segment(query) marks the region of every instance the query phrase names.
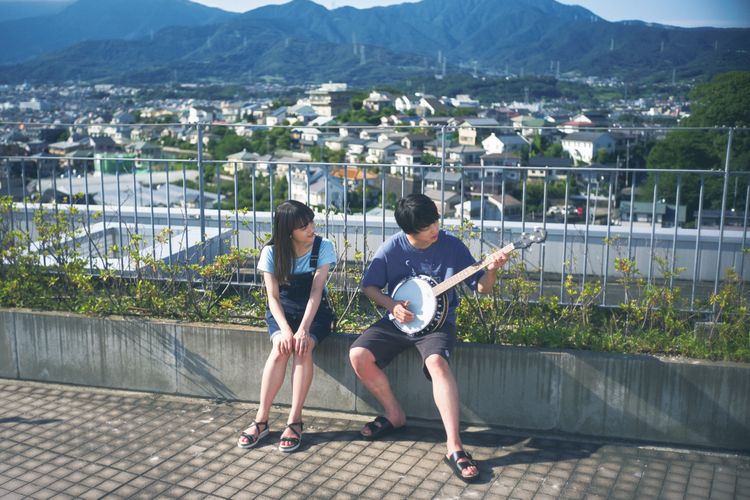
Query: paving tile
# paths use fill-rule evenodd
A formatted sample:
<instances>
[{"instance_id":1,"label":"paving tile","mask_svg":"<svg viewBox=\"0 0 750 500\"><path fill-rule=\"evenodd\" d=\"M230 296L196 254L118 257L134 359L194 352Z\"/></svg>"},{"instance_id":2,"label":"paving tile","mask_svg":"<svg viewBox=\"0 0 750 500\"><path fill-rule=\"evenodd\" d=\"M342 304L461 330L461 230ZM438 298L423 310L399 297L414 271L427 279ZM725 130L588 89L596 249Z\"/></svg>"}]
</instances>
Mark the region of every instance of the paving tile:
<instances>
[{"instance_id":1,"label":"paving tile","mask_svg":"<svg viewBox=\"0 0 750 500\"><path fill-rule=\"evenodd\" d=\"M233 488L225 485L213 491L212 494L221 497L230 498L234 495L239 491L237 488Z\"/></svg>"},{"instance_id":2,"label":"paving tile","mask_svg":"<svg viewBox=\"0 0 750 500\"><path fill-rule=\"evenodd\" d=\"M64 479L58 479L58 480L48 485L47 488L61 493L68 488L74 484ZM7 487L7 485L3 485L3 487Z\"/></svg>"},{"instance_id":3,"label":"paving tile","mask_svg":"<svg viewBox=\"0 0 750 500\"><path fill-rule=\"evenodd\" d=\"M222 487L222 485L211 481L204 481L195 487L196 490L206 493L212 493L218 489Z\"/></svg>"},{"instance_id":4,"label":"paving tile","mask_svg":"<svg viewBox=\"0 0 750 500\"><path fill-rule=\"evenodd\" d=\"M15 489L14 493L23 495L24 496L30 496L43 487L32 483L27 483L19 488Z\"/></svg>"},{"instance_id":5,"label":"paving tile","mask_svg":"<svg viewBox=\"0 0 750 500\"><path fill-rule=\"evenodd\" d=\"M203 481L199 479L194 477L187 477L177 482L176 484L180 486L184 487L188 489L193 489Z\"/></svg>"},{"instance_id":6,"label":"paving tile","mask_svg":"<svg viewBox=\"0 0 750 500\"><path fill-rule=\"evenodd\" d=\"M45 488L37 491L32 495L35 500L47 500L57 495L58 493L52 490ZM0 498L6 498L2 491L0 491Z\"/></svg>"}]
</instances>

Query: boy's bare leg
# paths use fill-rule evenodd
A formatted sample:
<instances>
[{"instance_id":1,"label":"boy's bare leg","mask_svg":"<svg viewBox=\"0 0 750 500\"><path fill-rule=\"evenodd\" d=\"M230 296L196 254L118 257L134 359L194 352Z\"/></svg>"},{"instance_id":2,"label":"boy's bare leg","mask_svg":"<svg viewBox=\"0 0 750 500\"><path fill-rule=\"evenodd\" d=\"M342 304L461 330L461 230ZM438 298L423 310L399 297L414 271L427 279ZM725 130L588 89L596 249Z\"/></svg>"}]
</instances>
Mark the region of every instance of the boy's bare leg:
<instances>
[{"instance_id":1,"label":"boy's bare leg","mask_svg":"<svg viewBox=\"0 0 750 500\"><path fill-rule=\"evenodd\" d=\"M354 371L365 387L376 399L384 407L384 415L396 428L404 426L406 421L406 416L392 391L387 377L381 369L377 366L374 356L368 349L360 347L356 347L350 350L350 358ZM367 436L371 435L370 429L366 427L362 431L363 436Z\"/></svg>"},{"instance_id":2,"label":"boy's bare leg","mask_svg":"<svg viewBox=\"0 0 750 500\"><path fill-rule=\"evenodd\" d=\"M457 451L463 450L463 445L460 437L459 426L459 400L456 380L448 363L442 356L434 354L425 359L425 364L432 378L433 396L445 428L447 440L448 457ZM478 471L476 467L472 466L463 470L464 476L469 477L476 475ZM463 458L458 461L463 462L469 459Z\"/></svg>"}]
</instances>

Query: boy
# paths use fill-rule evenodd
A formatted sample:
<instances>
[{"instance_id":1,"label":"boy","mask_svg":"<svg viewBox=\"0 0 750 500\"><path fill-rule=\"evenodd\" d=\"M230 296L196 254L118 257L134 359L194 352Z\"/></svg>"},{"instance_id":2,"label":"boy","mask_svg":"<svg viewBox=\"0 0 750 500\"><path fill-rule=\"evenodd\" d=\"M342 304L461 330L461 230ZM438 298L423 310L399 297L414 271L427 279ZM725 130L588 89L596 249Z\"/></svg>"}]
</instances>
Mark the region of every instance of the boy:
<instances>
[{"instance_id":1,"label":"boy","mask_svg":"<svg viewBox=\"0 0 750 500\"><path fill-rule=\"evenodd\" d=\"M458 477L467 483L479 479L477 464L464 450L459 434L459 402L457 385L448 361L456 340L455 328L457 296L453 288L449 292L449 308L443 326L428 334L418 337L411 337L398 330L387 315L367 329L353 344L350 353L350 360L357 376L383 407L384 414L362 428L361 435L368 440L377 439L404 427L406 416L391 390L388 379L382 370L397 354L412 346L417 348L423 360L423 371L433 385L433 396L447 434L447 454L444 459ZM415 319L406 301L397 302L381 291L387 286L390 292L403 278L414 275L429 275L439 283L475 263L467 247L457 238L439 229L439 217L435 203L423 194L413 194L399 200L394 216L402 231L389 238L377 251L362 281L362 288L366 296L402 323L407 323ZM507 262L508 257L501 253L493 258L486 273L479 271L465 281L471 287L484 294L491 292L496 280L496 270Z\"/></svg>"}]
</instances>

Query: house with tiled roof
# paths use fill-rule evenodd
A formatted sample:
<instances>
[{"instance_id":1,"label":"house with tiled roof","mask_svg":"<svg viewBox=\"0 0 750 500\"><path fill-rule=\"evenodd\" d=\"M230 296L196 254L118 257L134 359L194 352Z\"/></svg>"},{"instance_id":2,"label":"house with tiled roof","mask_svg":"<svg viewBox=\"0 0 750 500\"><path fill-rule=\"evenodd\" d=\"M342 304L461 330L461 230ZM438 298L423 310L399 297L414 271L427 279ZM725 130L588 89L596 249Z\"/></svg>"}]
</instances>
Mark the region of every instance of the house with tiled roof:
<instances>
[{"instance_id":1,"label":"house with tiled roof","mask_svg":"<svg viewBox=\"0 0 750 500\"><path fill-rule=\"evenodd\" d=\"M527 141L520 136L515 134L496 136L493 132L491 135L482 141L482 147L486 152L488 154L499 154L520 153L521 150L528 145Z\"/></svg>"},{"instance_id":2,"label":"house with tiled roof","mask_svg":"<svg viewBox=\"0 0 750 500\"><path fill-rule=\"evenodd\" d=\"M224 172L229 175L234 175L235 172L242 171L246 169L250 169L252 164L260 159L260 157L257 153L249 152L245 148L241 151L227 156L227 162L223 167Z\"/></svg>"},{"instance_id":3,"label":"house with tiled roof","mask_svg":"<svg viewBox=\"0 0 750 500\"><path fill-rule=\"evenodd\" d=\"M604 149L609 153L613 153L615 149L615 141L609 133L605 132L576 132L567 135L562 139L561 143L563 150L567 152L576 164L582 163L589 164L595 159L600 149Z\"/></svg>"},{"instance_id":4,"label":"house with tiled roof","mask_svg":"<svg viewBox=\"0 0 750 500\"><path fill-rule=\"evenodd\" d=\"M495 128L499 127L499 123L493 118L465 118L458 127L459 144L473 146L477 145L477 140L488 136Z\"/></svg>"},{"instance_id":5,"label":"house with tiled roof","mask_svg":"<svg viewBox=\"0 0 750 500\"><path fill-rule=\"evenodd\" d=\"M388 107L393 108L395 99L391 94L381 91L373 90L366 99L363 100L362 104L363 108L375 112L381 111Z\"/></svg>"},{"instance_id":6,"label":"house with tiled roof","mask_svg":"<svg viewBox=\"0 0 750 500\"><path fill-rule=\"evenodd\" d=\"M393 161L395 152L402 148L399 144L393 141L388 140L386 141L374 141L367 143L367 155L365 159L366 163L389 163Z\"/></svg>"}]
</instances>

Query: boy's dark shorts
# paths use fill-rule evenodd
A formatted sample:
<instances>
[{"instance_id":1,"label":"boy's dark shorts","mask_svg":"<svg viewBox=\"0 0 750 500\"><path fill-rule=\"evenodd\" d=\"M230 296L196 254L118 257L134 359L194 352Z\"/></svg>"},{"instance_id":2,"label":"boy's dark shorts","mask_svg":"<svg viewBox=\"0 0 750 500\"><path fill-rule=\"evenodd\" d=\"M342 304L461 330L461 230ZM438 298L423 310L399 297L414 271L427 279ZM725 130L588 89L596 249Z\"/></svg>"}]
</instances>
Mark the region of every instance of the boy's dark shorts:
<instances>
[{"instance_id":1,"label":"boy's dark shorts","mask_svg":"<svg viewBox=\"0 0 750 500\"><path fill-rule=\"evenodd\" d=\"M431 381L431 377L424 363L430 355L437 354L448 361L455 347L456 339L455 325L446 323L438 330L420 337L410 337L396 328L389 318L385 317L366 329L354 342L350 348L361 347L369 350L375 358L377 366L382 369L390 363L398 354L411 347L416 347L422 358L424 375Z\"/></svg>"}]
</instances>

